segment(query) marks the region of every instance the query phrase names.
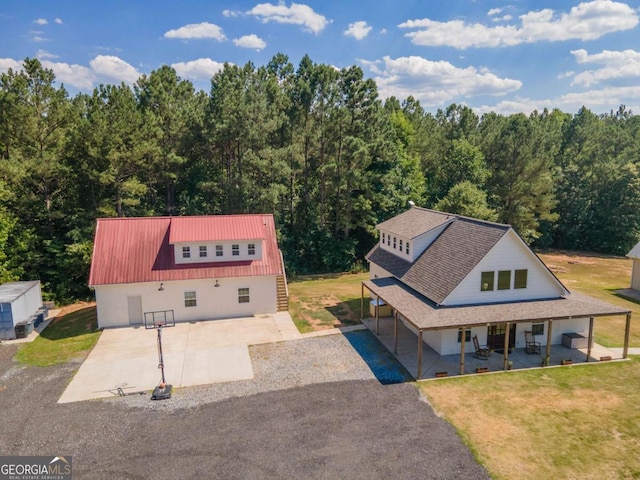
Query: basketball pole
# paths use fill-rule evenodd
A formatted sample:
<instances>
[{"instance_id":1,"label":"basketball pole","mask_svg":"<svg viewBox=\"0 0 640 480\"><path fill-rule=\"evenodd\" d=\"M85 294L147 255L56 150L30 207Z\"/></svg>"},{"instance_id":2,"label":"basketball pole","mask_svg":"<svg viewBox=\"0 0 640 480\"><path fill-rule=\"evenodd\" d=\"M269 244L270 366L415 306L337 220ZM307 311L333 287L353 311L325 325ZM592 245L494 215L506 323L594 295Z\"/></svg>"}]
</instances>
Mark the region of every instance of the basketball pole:
<instances>
[{"instance_id":1,"label":"basketball pole","mask_svg":"<svg viewBox=\"0 0 640 480\"><path fill-rule=\"evenodd\" d=\"M163 387L166 385L166 381L164 371L163 353L162 346L162 326L161 324L157 330L157 339L159 358L159 363L158 367L161 372L161 382L160 386Z\"/></svg>"},{"instance_id":2,"label":"basketball pole","mask_svg":"<svg viewBox=\"0 0 640 480\"><path fill-rule=\"evenodd\" d=\"M161 372L161 382L154 390L151 397L151 400L162 400L171 398L172 390L172 385L167 385L164 372L164 364L162 344L162 331L164 324L160 323L161 324L154 326L157 330L157 341L159 361L158 367Z\"/></svg>"}]
</instances>

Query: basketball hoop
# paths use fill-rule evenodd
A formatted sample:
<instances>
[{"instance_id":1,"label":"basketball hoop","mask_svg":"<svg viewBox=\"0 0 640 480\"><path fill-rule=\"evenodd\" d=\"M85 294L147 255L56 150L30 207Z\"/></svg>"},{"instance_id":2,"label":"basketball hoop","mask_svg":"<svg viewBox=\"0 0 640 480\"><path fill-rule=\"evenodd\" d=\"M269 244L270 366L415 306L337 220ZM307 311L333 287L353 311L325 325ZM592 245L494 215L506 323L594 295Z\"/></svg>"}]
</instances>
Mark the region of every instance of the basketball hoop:
<instances>
[{"instance_id":1,"label":"basketball hoop","mask_svg":"<svg viewBox=\"0 0 640 480\"><path fill-rule=\"evenodd\" d=\"M145 312L144 315L146 329L153 329L157 330L157 341L159 362L158 367L161 372L161 380L158 386L154 390L151 397L152 400L162 400L171 398L172 390L172 385L167 384L164 372L164 365L162 345L162 328L175 327L174 313L172 309L167 311Z\"/></svg>"}]
</instances>

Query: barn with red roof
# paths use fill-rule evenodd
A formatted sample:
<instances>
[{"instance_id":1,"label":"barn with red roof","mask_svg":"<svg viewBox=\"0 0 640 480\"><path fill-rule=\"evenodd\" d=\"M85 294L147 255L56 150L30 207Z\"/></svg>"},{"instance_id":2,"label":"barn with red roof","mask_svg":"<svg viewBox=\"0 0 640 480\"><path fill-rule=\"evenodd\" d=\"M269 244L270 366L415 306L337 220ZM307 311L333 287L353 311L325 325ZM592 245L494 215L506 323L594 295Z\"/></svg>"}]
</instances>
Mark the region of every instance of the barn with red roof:
<instances>
[{"instance_id":1,"label":"barn with red roof","mask_svg":"<svg viewBox=\"0 0 640 480\"><path fill-rule=\"evenodd\" d=\"M143 324L145 312L174 310L175 321L187 321L248 316L274 313L288 308L286 277L281 253L278 247L273 215L265 214L204 216L124 218L99 218L97 223L89 284L95 290L99 327L107 327Z\"/></svg>"}]
</instances>

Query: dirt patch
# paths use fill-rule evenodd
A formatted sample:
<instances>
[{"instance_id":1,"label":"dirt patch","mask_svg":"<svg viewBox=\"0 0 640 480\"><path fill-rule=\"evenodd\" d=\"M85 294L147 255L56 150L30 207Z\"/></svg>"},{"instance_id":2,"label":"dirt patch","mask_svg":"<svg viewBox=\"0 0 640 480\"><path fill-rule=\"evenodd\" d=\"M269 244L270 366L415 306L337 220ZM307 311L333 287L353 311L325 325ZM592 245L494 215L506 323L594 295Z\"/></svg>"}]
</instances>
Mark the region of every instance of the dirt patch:
<instances>
[{"instance_id":1,"label":"dirt patch","mask_svg":"<svg viewBox=\"0 0 640 480\"><path fill-rule=\"evenodd\" d=\"M91 307L97 304L94 302L79 302L61 307L60 308L60 312L56 315L56 319L63 317L68 314L86 308Z\"/></svg>"},{"instance_id":2,"label":"dirt patch","mask_svg":"<svg viewBox=\"0 0 640 480\"><path fill-rule=\"evenodd\" d=\"M333 295L326 295L307 302L295 300L300 307L300 311L299 316L310 325L314 331L323 330L359 323L359 316L349 308L348 304Z\"/></svg>"}]
</instances>

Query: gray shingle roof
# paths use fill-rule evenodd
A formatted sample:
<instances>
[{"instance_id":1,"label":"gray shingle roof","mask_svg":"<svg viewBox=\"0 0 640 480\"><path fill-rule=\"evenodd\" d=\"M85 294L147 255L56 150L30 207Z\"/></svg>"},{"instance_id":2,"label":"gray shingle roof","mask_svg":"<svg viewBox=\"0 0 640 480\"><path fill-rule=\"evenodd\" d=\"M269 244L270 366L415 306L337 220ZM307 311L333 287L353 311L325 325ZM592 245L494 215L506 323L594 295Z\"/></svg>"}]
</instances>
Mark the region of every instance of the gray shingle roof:
<instances>
[{"instance_id":1,"label":"gray shingle roof","mask_svg":"<svg viewBox=\"0 0 640 480\"><path fill-rule=\"evenodd\" d=\"M588 296L575 293L554 299L453 307L437 307L422 296L394 278L383 278L362 282L366 287L388 304L394 307L398 312L418 329L435 329L479 325L494 322L498 319L502 322L515 322L557 320L565 319L628 314L629 310L614 306Z\"/></svg>"},{"instance_id":2,"label":"gray shingle roof","mask_svg":"<svg viewBox=\"0 0 640 480\"><path fill-rule=\"evenodd\" d=\"M457 286L508 231L511 227L463 217L456 217L429 247L412 264L379 247L374 248L367 258L387 271L413 289L437 304L441 304ZM417 209L413 207L409 212Z\"/></svg>"},{"instance_id":3,"label":"gray shingle roof","mask_svg":"<svg viewBox=\"0 0 640 480\"><path fill-rule=\"evenodd\" d=\"M413 239L420 235L446 223L457 216L453 214L445 213L418 207L414 207L396 216L377 225L377 228L409 239Z\"/></svg>"}]
</instances>

